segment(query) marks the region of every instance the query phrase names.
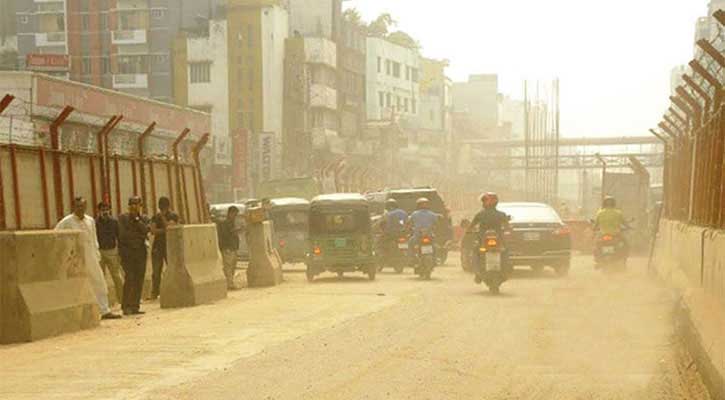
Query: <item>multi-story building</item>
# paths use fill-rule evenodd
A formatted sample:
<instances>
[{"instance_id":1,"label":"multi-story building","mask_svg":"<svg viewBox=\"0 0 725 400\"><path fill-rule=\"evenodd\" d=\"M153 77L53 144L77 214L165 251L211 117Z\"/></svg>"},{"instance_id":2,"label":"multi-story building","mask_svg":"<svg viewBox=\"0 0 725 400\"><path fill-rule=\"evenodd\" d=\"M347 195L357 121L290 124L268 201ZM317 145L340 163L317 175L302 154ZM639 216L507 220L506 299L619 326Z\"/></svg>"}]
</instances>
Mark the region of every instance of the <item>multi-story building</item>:
<instances>
[{"instance_id":1,"label":"multi-story building","mask_svg":"<svg viewBox=\"0 0 725 400\"><path fill-rule=\"evenodd\" d=\"M15 6L14 1L4 1L0 3L0 70L13 70L17 69L17 44L16 25Z\"/></svg>"},{"instance_id":2,"label":"multi-story building","mask_svg":"<svg viewBox=\"0 0 725 400\"><path fill-rule=\"evenodd\" d=\"M17 19L19 61L21 68L41 71L67 77L74 80L168 102L173 99L171 53L172 41L181 27L193 25L195 17L208 14L215 0L72 0L10 0L15 2Z\"/></svg>"},{"instance_id":3,"label":"multi-story building","mask_svg":"<svg viewBox=\"0 0 725 400\"><path fill-rule=\"evenodd\" d=\"M230 130L235 135L243 130L250 133L244 147L249 147L249 187L253 188L257 183L282 176L282 157L285 41L288 37L289 23L289 16L286 2L281 0L227 0L226 12L228 28L229 98Z\"/></svg>"},{"instance_id":4,"label":"multi-story building","mask_svg":"<svg viewBox=\"0 0 725 400\"><path fill-rule=\"evenodd\" d=\"M468 82L458 82L453 84L453 108L455 112L462 113L468 113L472 122L478 127L482 134L493 132L498 126L498 76L494 74L479 74L470 76Z\"/></svg>"},{"instance_id":5,"label":"multi-story building","mask_svg":"<svg viewBox=\"0 0 725 400\"><path fill-rule=\"evenodd\" d=\"M324 37L294 37L287 40L286 49L284 134L284 164L289 175L297 176L309 175L314 167L312 158L313 154L330 152L340 154L344 152L344 147L338 134L339 125L337 91L337 48L334 42Z\"/></svg>"},{"instance_id":6,"label":"multi-story building","mask_svg":"<svg viewBox=\"0 0 725 400\"><path fill-rule=\"evenodd\" d=\"M714 15L718 10L725 10L725 0L711 0L708 5L708 12L707 16L700 17L696 22L695 38L695 42L703 39L713 41L720 32L719 23L715 20ZM696 52L700 50L696 46Z\"/></svg>"},{"instance_id":7,"label":"multi-story building","mask_svg":"<svg viewBox=\"0 0 725 400\"><path fill-rule=\"evenodd\" d=\"M415 122L419 114L420 88L420 56L417 51L391 42L383 38L369 37L367 41L367 74L366 78L367 96L366 100L367 116L368 120L385 120L398 119L406 122Z\"/></svg>"},{"instance_id":8,"label":"multi-story building","mask_svg":"<svg viewBox=\"0 0 725 400\"><path fill-rule=\"evenodd\" d=\"M211 130L214 153L213 173L210 175L208 191L211 198L217 201L234 201L235 197L232 188L232 177L246 172L246 154L232 158L232 131L230 127L233 116L229 111L230 95L229 76L230 66L228 54L228 22L224 19L212 19L198 29L186 31L179 34L174 45L174 84L175 102L180 105L208 112L212 115ZM242 171L231 170L233 161Z\"/></svg>"},{"instance_id":9,"label":"multi-story building","mask_svg":"<svg viewBox=\"0 0 725 400\"><path fill-rule=\"evenodd\" d=\"M445 74L445 69L449 63L444 60L436 60L423 58L421 64L420 97L420 115L419 119L421 131L422 130L438 134L440 140L444 140L451 127L450 114L452 110L452 98L451 94L452 82Z\"/></svg>"}]
</instances>

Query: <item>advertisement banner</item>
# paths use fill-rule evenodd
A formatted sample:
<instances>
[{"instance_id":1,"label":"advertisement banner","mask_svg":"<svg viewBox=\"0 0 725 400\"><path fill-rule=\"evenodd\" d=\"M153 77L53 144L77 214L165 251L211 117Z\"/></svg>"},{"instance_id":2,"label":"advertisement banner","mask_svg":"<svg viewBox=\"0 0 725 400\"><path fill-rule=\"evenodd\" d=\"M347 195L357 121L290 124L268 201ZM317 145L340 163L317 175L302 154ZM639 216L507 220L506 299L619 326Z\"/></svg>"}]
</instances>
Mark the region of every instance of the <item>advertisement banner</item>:
<instances>
[{"instance_id":1,"label":"advertisement banner","mask_svg":"<svg viewBox=\"0 0 725 400\"><path fill-rule=\"evenodd\" d=\"M232 154L233 176L232 184L235 190L247 191L247 180L248 172L247 168L248 162L248 144L249 132L245 129L241 129L236 131L232 139Z\"/></svg>"},{"instance_id":2,"label":"advertisement banner","mask_svg":"<svg viewBox=\"0 0 725 400\"><path fill-rule=\"evenodd\" d=\"M274 167L274 160L276 143L276 135L272 132L264 132L259 134L258 163L258 169L259 182L265 182L274 179L275 174Z\"/></svg>"},{"instance_id":3,"label":"advertisement banner","mask_svg":"<svg viewBox=\"0 0 725 400\"><path fill-rule=\"evenodd\" d=\"M213 136L214 146L214 165L231 166L232 164L232 148L231 137L223 135Z\"/></svg>"}]
</instances>

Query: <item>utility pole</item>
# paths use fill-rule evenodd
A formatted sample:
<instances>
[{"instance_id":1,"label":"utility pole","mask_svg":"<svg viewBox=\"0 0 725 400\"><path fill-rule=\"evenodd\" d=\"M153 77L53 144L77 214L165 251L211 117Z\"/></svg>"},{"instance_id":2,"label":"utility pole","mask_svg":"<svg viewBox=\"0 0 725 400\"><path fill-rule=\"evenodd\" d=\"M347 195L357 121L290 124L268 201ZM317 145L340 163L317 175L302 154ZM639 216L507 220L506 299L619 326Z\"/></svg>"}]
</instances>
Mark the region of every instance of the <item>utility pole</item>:
<instances>
[{"instance_id":1,"label":"utility pole","mask_svg":"<svg viewBox=\"0 0 725 400\"><path fill-rule=\"evenodd\" d=\"M524 81L524 108L525 130L525 136L524 140L525 144L525 167L524 188L526 200L531 200L530 195L530 123L529 114L530 106L528 96L528 81Z\"/></svg>"},{"instance_id":2,"label":"utility pole","mask_svg":"<svg viewBox=\"0 0 725 400\"><path fill-rule=\"evenodd\" d=\"M554 190L553 194L554 198L558 198L559 186L559 179L560 137L560 82L558 77L554 82L555 104L555 120L554 124L555 134L555 147Z\"/></svg>"}]
</instances>

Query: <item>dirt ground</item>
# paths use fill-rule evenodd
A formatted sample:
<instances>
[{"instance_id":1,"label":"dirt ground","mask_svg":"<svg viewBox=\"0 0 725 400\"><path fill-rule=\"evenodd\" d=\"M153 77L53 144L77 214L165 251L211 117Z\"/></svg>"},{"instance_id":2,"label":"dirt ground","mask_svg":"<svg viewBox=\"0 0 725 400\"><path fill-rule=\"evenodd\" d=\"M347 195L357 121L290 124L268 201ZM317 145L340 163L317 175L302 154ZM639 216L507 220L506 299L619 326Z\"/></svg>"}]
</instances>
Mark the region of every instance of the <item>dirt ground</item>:
<instances>
[{"instance_id":1,"label":"dirt ground","mask_svg":"<svg viewBox=\"0 0 725 400\"><path fill-rule=\"evenodd\" d=\"M557 279L550 270L538 276L524 269L502 287L502 296L492 297L454 262L435 271L432 282L420 281L410 274L381 273L377 282L369 282L362 276L351 275L341 280L330 274L309 285L300 270L286 274L287 283L274 289L236 291L226 300L212 305L172 311L158 310L158 304L145 305L149 315L102 323L102 328L28 344L0 347L0 399L494 399L650 399L654 400L709 399L695 366L675 333L673 319L674 297L646 277L643 261L634 260L627 275L607 277L593 271L590 258L577 258L569 278Z\"/></svg>"}]
</instances>

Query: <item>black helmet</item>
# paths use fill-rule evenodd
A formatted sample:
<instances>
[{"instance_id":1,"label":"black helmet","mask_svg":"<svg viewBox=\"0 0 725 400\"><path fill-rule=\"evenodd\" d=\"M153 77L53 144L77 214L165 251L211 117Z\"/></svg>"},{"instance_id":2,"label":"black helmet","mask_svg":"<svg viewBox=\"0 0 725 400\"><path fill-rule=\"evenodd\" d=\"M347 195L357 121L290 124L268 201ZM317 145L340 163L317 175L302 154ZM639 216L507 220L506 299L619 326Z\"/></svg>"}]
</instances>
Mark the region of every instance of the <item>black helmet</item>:
<instances>
[{"instance_id":1,"label":"black helmet","mask_svg":"<svg viewBox=\"0 0 725 400\"><path fill-rule=\"evenodd\" d=\"M394 199L388 199L385 204L385 209L388 210L393 210L398 208L398 202Z\"/></svg>"},{"instance_id":2,"label":"black helmet","mask_svg":"<svg viewBox=\"0 0 725 400\"><path fill-rule=\"evenodd\" d=\"M603 201L603 208L614 208L617 206L617 202L615 197L611 196L606 196Z\"/></svg>"}]
</instances>

